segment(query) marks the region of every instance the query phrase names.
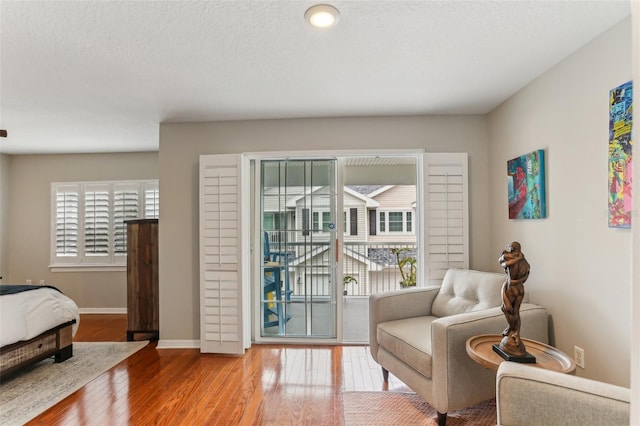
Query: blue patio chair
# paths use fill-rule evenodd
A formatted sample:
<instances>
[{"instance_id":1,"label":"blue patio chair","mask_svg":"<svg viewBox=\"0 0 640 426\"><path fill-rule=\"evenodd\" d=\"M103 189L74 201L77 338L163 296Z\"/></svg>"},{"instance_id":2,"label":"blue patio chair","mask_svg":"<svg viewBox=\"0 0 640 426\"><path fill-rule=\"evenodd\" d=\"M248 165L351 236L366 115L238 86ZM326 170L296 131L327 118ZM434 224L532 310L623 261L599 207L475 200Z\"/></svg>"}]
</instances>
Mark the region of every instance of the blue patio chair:
<instances>
[{"instance_id":1,"label":"blue patio chair","mask_svg":"<svg viewBox=\"0 0 640 426\"><path fill-rule=\"evenodd\" d=\"M263 235L264 267L263 266L264 276L263 286L264 296L264 300L273 300L264 303L264 319L263 324L265 328L278 325L280 334L284 333L284 325L291 317L283 312L282 283L282 275L284 275L285 287L285 298L287 302L290 301L290 282L288 267L288 254L280 252L272 252L270 249L269 235L265 231ZM271 318L275 316L275 320Z\"/></svg>"}]
</instances>

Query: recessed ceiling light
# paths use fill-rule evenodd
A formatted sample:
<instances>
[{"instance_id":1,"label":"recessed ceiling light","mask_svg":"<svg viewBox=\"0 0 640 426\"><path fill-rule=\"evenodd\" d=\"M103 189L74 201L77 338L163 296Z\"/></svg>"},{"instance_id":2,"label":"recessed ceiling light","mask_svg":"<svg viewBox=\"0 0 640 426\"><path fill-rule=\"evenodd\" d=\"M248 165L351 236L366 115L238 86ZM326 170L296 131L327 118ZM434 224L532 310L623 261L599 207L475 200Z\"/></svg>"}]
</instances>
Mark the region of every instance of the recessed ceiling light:
<instances>
[{"instance_id":1,"label":"recessed ceiling light","mask_svg":"<svg viewBox=\"0 0 640 426\"><path fill-rule=\"evenodd\" d=\"M340 15L339 11L335 7L328 5L316 5L309 8L305 13L305 18L309 24L315 27L324 28L332 26L336 24L339 19Z\"/></svg>"}]
</instances>

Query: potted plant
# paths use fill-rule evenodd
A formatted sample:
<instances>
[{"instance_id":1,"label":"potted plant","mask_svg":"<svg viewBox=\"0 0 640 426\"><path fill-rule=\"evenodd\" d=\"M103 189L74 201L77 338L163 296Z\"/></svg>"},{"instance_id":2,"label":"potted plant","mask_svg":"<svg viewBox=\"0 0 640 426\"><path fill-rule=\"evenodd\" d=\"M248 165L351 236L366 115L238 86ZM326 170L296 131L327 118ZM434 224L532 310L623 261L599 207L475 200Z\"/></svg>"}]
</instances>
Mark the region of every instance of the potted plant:
<instances>
[{"instance_id":1,"label":"potted plant","mask_svg":"<svg viewBox=\"0 0 640 426\"><path fill-rule=\"evenodd\" d=\"M345 286L350 283L357 284L358 284L358 282L356 278L350 275L344 275L343 278L343 283ZM347 291L346 288L344 288L343 293L344 297L345 296L347 295Z\"/></svg>"},{"instance_id":2,"label":"potted plant","mask_svg":"<svg viewBox=\"0 0 640 426\"><path fill-rule=\"evenodd\" d=\"M405 287L416 286L416 279L417 267L416 265L417 259L411 255L411 248L407 247L403 247L399 248L394 248L390 251L396 256L396 260L402 279L400 282L401 287Z\"/></svg>"}]
</instances>

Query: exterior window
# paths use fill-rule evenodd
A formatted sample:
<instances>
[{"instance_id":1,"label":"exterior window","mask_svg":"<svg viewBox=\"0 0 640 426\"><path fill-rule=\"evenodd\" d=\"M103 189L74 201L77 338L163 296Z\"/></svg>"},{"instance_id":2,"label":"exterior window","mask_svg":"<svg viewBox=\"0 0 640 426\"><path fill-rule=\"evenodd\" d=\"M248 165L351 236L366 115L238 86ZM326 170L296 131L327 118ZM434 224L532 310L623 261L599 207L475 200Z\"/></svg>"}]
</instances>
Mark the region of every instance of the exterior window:
<instances>
[{"instance_id":1,"label":"exterior window","mask_svg":"<svg viewBox=\"0 0 640 426\"><path fill-rule=\"evenodd\" d=\"M413 215L411 211L381 211L379 214L378 228L380 233L413 233Z\"/></svg>"},{"instance_id":2,"label":"exterior window","mask_svg":"<svg viewBox=\"0 0 640 426\"><path fill-rule=\"evenodd\" d=\"M331 222L330 212L314 211L312 214L312 229L315 231L329 231L329 226Z\"/></svg>"},{"instance_id":3,"label":"exterior window","mask_svg":"<svg viewBox=\"0 0 640 426\"><path fill-rule=\"evenodd\" d=\"M270 213L266 213L264 214L263 215L263 229L266 230L273 230L275 229L275 225L274 214Z\"/></svg>"},{"instance_id":4,"label":"exterior window","mask_svg":"<svg viewBox=\"0 0 640 426\"><path fill-rule=\"evenodd\" d=\"M388 228L389 228L388 232L403 232L403 212L388 212Z\"/></svg>"},{"instance_id":5,"label":"exterior window","mask_svg":"<svg viewBox=\"0 0 640 426\"><path fill-rule=\"evenodd\" d=\"M52 232L51 263L53 267L122 266L126 265L127 243L126 220L159 217L159 197L158 180L152 181L52 183Z\"/></svg>"},{"instance_id":6,"label":"exterior window","mask_svg":"<svg viewBox=\"0 0 640 426\"><path fill-rule=\"evenodd\" d=\"M343 232L347 235L349 235L349 228L350 230L349 224L350 224L348 211L346 209L343 213Z\"/></svg>"},{"instance_id":7,"label":"exterior window","mask_svg":"<svg viewBox=\"0 0 640 426\"><path fill-rule=\"evenodd\" d=\"M263 230L285 230L287 227L287 220L286 213L281 213L267 212L263 214Z\"/></svg>"}]
</instances>

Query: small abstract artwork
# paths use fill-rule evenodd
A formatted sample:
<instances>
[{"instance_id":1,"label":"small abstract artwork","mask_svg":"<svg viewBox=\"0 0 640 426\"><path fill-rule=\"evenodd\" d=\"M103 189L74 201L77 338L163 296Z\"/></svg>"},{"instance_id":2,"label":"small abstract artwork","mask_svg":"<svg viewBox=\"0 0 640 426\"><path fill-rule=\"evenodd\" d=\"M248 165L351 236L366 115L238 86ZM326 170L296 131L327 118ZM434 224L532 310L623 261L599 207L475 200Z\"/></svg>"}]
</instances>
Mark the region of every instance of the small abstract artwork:
<instances>
[{"instance_id":1,"label":"small abstract artwork","mask_svg":"<svg viewBox=\"0 0 640 426\"><path fill-rule=\"evenodd\" d=\"M544 165L544 150L538 150L507 161L508 189L509 219L537 219L546 218L545 168Z\"/></svg>"},{"instance_id":2,"label":"small abstract artwork","mask_svg":"<svg viewBox=\"0 0 640 426\"><path fill-rule=\"evenodd\" d=\"M630 81L610 90L609 142L608 193L608 226L614 228L627 228L631 226L632 192L632 82Z\"/></svg>"}]
</instances>

